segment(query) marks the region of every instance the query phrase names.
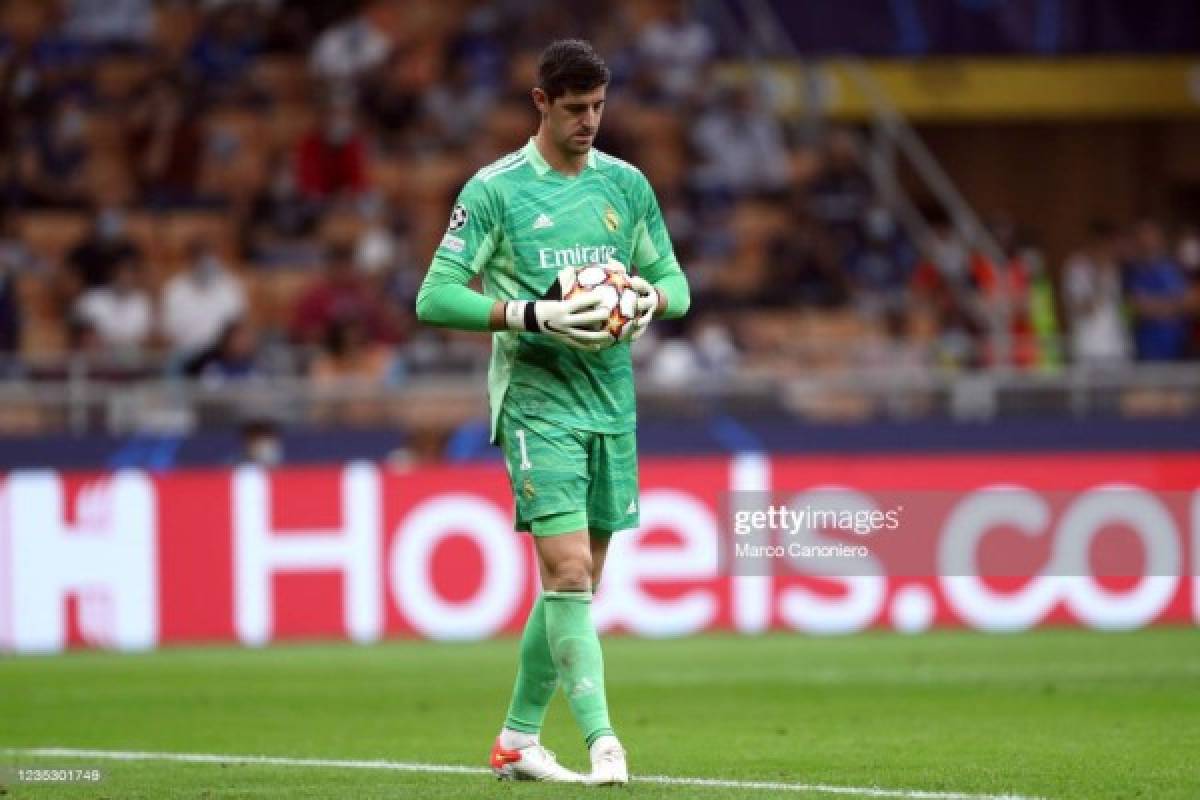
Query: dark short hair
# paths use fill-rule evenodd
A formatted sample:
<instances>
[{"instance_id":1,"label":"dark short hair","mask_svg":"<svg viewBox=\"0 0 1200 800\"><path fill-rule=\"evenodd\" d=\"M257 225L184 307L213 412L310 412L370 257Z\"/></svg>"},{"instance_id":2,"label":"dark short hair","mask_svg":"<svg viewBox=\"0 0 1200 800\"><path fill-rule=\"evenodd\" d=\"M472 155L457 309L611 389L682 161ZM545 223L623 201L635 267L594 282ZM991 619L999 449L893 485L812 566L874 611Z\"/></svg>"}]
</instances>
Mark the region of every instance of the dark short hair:
<instances>
[{"instance_id":1,"label":"dark short hair","mask_svg":"<svg viewBox=\"0 0 1200 800\"><path fill-rule=\"evenodd\" d=\"M607 84L611 76L609 68L588 42L580 39L564 39L553 42L543 50L538 63L538 81L549 100L553 101L567 92L586 92Z\"/></svg>"}]
</instances>

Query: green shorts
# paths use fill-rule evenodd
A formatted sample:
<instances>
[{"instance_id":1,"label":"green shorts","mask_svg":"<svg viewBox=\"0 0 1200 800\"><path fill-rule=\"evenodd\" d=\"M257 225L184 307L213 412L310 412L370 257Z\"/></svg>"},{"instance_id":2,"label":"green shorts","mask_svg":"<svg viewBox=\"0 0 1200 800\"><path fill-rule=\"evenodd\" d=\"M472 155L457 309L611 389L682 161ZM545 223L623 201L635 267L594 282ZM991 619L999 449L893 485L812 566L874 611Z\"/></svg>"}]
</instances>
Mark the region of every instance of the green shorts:
<instances>
[{"instance_id":1,"label":"green shorts","mask_svg":"<svg viewBox=\"0 0 1200 800\"><path fill-rule=\"evenodd\" d=\"M636 433L609 434L574 430L554 422L524 416L505 409L500 416L498 430L516 506L516 531L531 531L536 536L549 536L585 529L597 535L638 527L639 522Z\"/></svg>"}]
</instances>

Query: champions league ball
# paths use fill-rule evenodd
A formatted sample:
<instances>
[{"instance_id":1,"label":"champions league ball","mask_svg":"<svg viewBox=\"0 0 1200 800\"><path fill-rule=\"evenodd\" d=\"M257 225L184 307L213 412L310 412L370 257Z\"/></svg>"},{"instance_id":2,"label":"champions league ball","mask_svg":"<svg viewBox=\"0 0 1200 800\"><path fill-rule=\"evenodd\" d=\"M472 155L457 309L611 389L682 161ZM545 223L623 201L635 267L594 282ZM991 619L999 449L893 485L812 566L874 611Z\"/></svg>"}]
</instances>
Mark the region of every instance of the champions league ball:
<instances>
[{"instance_id":1,"label":"champions league ball","mask_svg":"<svg viewBox=\"0 0 1200 800\"><path fill-rule=\"evenodd\" d=\"M597 325L597 330L605 330L612 336L614 343L621 340L631 333L637 310L637 293L630 284L629 276L624 267L616 262L604 264L591 264L576 269L574 285L564 293L565 300L584 292L591 292L599 296L602 307L608 310L608 318Z\"/></svg>"}]
</instances>

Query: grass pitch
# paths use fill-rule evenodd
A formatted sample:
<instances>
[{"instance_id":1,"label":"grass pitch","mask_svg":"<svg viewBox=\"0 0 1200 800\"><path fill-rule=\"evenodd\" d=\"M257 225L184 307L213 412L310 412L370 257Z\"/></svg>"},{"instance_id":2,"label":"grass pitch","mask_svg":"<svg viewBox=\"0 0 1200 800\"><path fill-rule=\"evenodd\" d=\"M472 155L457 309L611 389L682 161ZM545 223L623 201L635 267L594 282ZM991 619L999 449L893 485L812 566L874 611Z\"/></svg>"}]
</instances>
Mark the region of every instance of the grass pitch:
<instances>
[{"instance_id":1,"label":"grass pitch","mask_svg":"<svg viewBox=\"0 0 1200 800\"><path fill-rule=\"evenodd\" d=\"M880 632L839 639L713 636L667 641L605 640L610 704L635 777L629 798L866 797L870 786L888 790L886 797L929 797L921 792L1056 798L1200 798L1200 630L1166 627L1122 635L1056 629L1003 637L956 631L908 637ZM319 766L105 760L94 756L32 755L21 751L39 747L407 762L482 767L504 711L515 665L515 640L472 644L392 643L378 646L298 645L251 651L226 648L177 649L142 655L91 653L0 659L0 749L0 767L96 767L105 771L102 784L40 785L5 779L6 798L534 798L595 797L596 789L497 782L485 774ZM561 696L551 708L543 740L569 766L582 770L586 754ZM772 787L677 785L636 780L639 775L681 776L785 784Z\"/></svg>"}]
</instances>

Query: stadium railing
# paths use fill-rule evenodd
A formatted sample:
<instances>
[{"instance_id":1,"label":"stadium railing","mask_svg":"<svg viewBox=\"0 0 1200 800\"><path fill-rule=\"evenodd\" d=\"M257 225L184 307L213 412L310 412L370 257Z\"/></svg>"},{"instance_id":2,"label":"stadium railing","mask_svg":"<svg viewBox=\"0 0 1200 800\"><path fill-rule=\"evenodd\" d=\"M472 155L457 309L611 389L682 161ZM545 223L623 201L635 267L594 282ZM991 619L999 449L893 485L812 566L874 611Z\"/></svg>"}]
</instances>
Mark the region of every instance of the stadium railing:
<instances>
[{"instance_id":1,"label":"stadium railing","mask_svg":"<svg viewBox=\"0 0 1200 800\"><path fill-rule=\"evenodd\" d=\"M1110 368L1066 366L1050 371L1024 371L1006 368L970 372L949 368L851 367L786 375L769 368L744 368L726 373L663 373L644 370L638 386L640 418L704 417L725 414L822 422L861 422L877 420L939 419L980 421L1026 416L1057 418L1186 416L1200 412L1200 364L1183 364L1136 364ZM262 377L219 384L207 380L141 375L115 380L76 364L61 378L42 380L11 379L0 381L0 435L61 433L185 433L261 420L312 427L392 425L409 430L453 430L466 423L487 418L484 379L480 372L412 376L393 385L351 380L322 386L295 375Z\"/></svg>"}]
</instances>

